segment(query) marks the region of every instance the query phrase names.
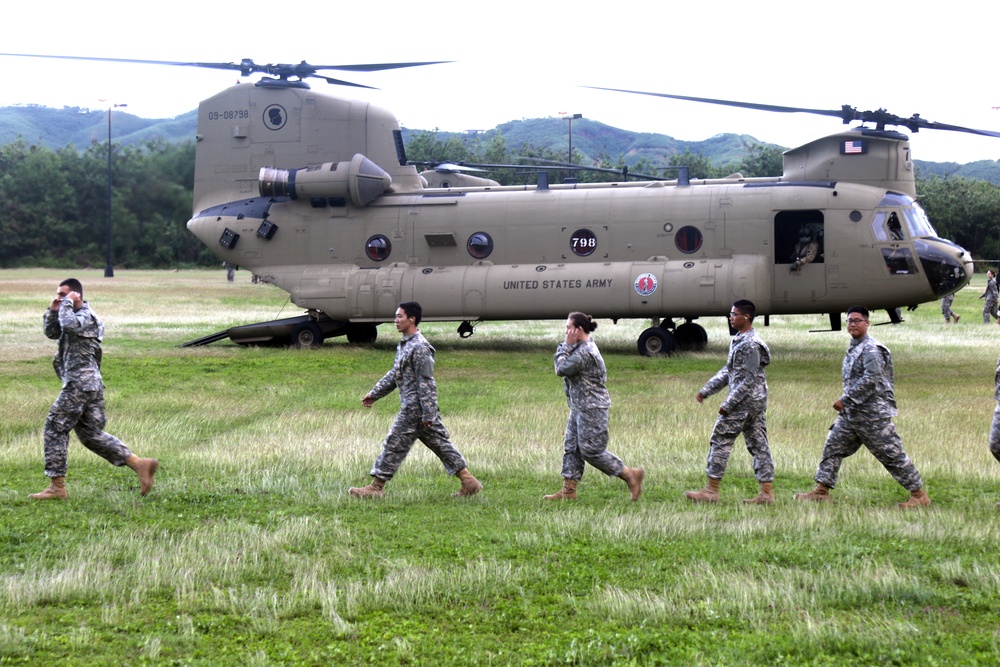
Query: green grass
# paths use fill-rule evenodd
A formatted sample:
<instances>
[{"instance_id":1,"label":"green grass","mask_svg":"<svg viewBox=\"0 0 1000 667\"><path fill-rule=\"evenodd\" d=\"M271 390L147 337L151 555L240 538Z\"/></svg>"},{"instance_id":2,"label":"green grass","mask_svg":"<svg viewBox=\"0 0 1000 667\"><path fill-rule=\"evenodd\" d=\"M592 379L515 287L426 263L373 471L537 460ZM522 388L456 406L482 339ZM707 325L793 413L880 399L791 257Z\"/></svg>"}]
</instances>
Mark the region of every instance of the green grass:
<instances>
[{"instance_id":1,"label":"green grass","mask_svg":"<svg viewBox=\"0 0 1000 667\"><path fill-rule=\"evenodd\" d=\"M393 395L364 410L359 400L390 366L397 335L387 324L372 348L351 348L338 339L317 350L255 349L220 342L201 349L177 345L228 326L298 314L283 292L238 278L228 285L223 272L76 272L107 329L104 364L110 430L140 455L162 460L155 490L143 499L132 471L111 467L72 439L67 502L37 503L26 496L44 487L40 430L59 387L49 362L55 345L41 333L41 314L63 274L44 270L0 271L0 480L0 664L84 665L994 665L1000 653L1000 563L996 554L1000 536L1000 469L987 448L1000 327L980 324L982 281L957 296L960 325L945 327L936 303L923 305L903 326L871 329L894 352L900 432L934 502L925 510L904 513L895 507L907 495L865 450L847 460L830 505L799 505L791 494L808 489L833 412L847 333L807 333L824 326L825 316L776 317L759 331L771 346L769 432L776 465L776 505L762 508L739 503L757 492L747 453L736 446L716 506L692 506L682 491L702 486L708 439L720 397L696 404L694 394L724 362L728 339L722 319L707 321L709 349L668 359L641 358L634 341L646 323L601 321L597 334L609 371L612 452L648 471L643 498L630 504L624 483L588 468L575 503L545 503L540 496L558 490L565 400L551 363L563 322L486 323L469 339L459 339L452 323L421 326L438 351L436 373L444 422L486 489L471 500L450 497L458 485L418 443L381 501L358 502L346 490L363 483L399 403Z\"/></svg>"}]
</instances>

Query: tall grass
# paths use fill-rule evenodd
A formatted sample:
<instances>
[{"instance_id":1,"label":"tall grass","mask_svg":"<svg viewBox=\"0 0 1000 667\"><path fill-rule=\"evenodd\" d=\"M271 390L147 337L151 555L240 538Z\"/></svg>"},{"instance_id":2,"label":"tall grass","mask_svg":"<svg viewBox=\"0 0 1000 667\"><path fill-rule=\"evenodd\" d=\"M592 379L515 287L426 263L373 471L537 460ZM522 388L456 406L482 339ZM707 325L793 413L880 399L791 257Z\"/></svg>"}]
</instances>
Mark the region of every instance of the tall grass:
<instances>
[{"instance_id":1,"label":"tall grass","mask_svg":"<svg viewBox=\"0 0 1000 667\"><path fill-rule=\"evenodd\" d=\"M575 503L545 503L540 497L557 489L566 409L561 382L552 372L552 351L562 335L562 322L484 323L470 339L459 339L452 324L430 322L420 327L438 350L436 373L444 422L486 489L473 499L454 499L457 483L419 443L378 502L357 502L346 489L364 482L399 403L393 395L365 410L359 400L390 366L397 333L385 325L375 346L359 349L334 340L317 350L243 348L227 343L180 349L181 343L230 326L295 314L283 292L219 272L76 272L107 329L104 364L110 432L162 465L154 491L143 499L131 470L112 468L72 440L67 502L36 503L25 497L43 487L40 428L59 387L49 362L55 345L41 334L41 315L63 273L0 270L0 361L0 664L279 664L995 664L1000 572L996 557L1000 469L986 448L1000 327L980 324L979 286L965 289L955 302L963 322L946 328L935 303L906 314L906 325L871 329L894 353L900 414L896 424L934 502L925 510L907 513L894 507L906 494L865 450L846 460L832 504L802 506L791 494L809 488L837 396L847 333L808 333L825 325L825 317L776 317L759 331L771 347L769 433L777 470L775 507L746 506L738 501L757 493L748 454L735 447L717 506L692 506L681 492L702 486L708 438L720 398L697 404L693 396L724 362L729 338L723 319L704 321L711 342L706 350L661 360L638 357L634 342L646 322L602 322L596 334L610 372L612 452L648 471L643 498L630 504L624 483L588 469Z\"/></svg>"}]
</instances>

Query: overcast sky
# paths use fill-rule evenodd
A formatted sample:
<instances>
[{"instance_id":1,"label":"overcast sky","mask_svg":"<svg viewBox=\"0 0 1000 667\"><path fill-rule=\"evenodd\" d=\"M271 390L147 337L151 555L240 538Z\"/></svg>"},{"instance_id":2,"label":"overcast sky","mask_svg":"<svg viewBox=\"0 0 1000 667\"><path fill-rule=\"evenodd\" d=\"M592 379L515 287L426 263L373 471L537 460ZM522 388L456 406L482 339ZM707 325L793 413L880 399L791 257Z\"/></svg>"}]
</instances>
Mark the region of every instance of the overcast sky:
<instances>
[{"instance_id":1,"label":"overcast sky","mask_svg":"<svg viewBox=\"0 0 1000 667\"><path fill-rule=\"evenodd\" d=\"M995 77L996 20L987 6L958 1L943 4L870 1L864 3L752 2L611 3L555 2L330 2L160 2L144 4L97 0L87 3L14 2L5 8L2 52L205 62L295 63L304 60L316 65L442 60L455 62L415 69L361 74L327 73L382 89L375 91L336 87L314 79L313 88L370 101L394 112L405 128L456 131L491 128L506 121L574 113L623 129L667 134L681 140L702 140L723 132L751 134L759 140L791 147L844 128L836 119L806 114L776 114L592 90L582 86L611 87L808 108L837 109L844 103L862 110L884 108L893 114L1000 132L1000 91ZM109 101L128 104L128 112L148 118L167 118L195 109L200 101L239 80L236 72L179 67L1 58L7 81L0 89L0 106L20 104L106 108ZM927 130L910 136L915 159L963 162L1000 159L1000 138Z\"/></svg>"}]
</instances>

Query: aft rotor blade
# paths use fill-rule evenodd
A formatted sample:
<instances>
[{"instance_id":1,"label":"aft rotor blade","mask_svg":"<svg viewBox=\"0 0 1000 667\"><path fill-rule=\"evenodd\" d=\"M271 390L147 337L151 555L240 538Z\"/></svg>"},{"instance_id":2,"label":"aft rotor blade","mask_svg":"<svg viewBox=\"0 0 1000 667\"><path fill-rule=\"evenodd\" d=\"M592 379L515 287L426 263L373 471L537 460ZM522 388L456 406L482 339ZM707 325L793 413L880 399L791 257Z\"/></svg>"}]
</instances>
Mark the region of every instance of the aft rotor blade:
<instances>
[{"instance_id":1,"label":"aft rotor blade","mask_svg":"<svg viewBox=\"0 0 1000 667\"><path fill-rule=\"evenodd\" d=\"M369 72L429 65L450 63L454 61L429 61L427 62L393 63L375 64L348 65L326 66L320 65L314 66L316 70L327 69L333 69L347 71Z\"/></svg>"}]
</instances>

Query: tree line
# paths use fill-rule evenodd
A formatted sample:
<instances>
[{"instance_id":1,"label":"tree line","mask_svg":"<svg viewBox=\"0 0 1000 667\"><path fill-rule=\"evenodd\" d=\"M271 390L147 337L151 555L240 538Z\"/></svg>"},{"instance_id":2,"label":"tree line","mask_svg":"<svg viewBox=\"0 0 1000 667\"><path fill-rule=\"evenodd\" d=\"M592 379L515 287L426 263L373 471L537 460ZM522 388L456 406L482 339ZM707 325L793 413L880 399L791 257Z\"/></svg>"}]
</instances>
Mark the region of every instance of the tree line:
<instances>
[{"instance_id":1,"label":"tree line","mask_svg":"<svg viewBox=\"0 0 1000 667\"><path fill-rule=\"evenodd\" d=\"M19 140L0 148L0 268L33 267L71 268L103 266L106 260L108 231L108 145L96 142L82 151L70 146L55 151ZM185 228L192 211L195 143L147 142L137 146L114 145L111 162L112 198L112 264L121 268L169 268L217 265L218 259ZM589 182L621 180L625 157L602 154L590 159L574 151L573 164L587 163L604 171L571 170L551 165L565 160L565 155L543 147L519 146L514 156L500 133L482 137L438 139L436 131L412 134L406 147L408 158L415 163L460 162L496 165L522 164L520 169L488 168L483 175L504 184L534 183L540 166L550 172L550 183L568 178ZM969 250L978 259L995 259L1000 253L1000 187L987 182L954 177L921 179L918 172L917 193L937 232ZM781 175L781 148L750 143L739 162L716 166L707 156L687 152L667 157L658 165L645 158L629 166L629 172L676 178L676 166L687 166L691 179L719 178L738 172L748 177Z\"/></svg>"}]
</instances>

